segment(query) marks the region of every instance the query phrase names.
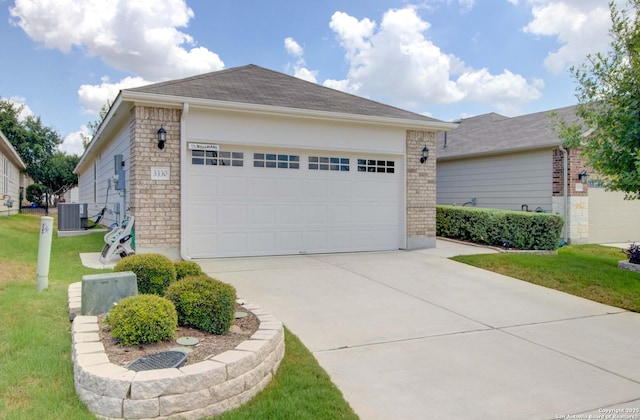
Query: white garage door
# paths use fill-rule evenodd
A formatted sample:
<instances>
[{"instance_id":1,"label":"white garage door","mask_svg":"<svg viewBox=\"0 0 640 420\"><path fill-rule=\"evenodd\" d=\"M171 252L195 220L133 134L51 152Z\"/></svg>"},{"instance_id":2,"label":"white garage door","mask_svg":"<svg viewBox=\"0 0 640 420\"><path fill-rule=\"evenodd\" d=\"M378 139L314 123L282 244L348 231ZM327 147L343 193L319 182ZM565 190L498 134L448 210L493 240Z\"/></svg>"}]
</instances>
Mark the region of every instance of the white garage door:
<instances>
[{"instance_id":1,"label":"white garage door","mask_svg":"<svg viewBox=\"0 0 640 420\"><path fill-rule=\"evenodd\" d=\"M400 156L383 156L372 154L354 154L292 150L248 149L221 146L219 151L188 150L187 209L183 223L187 233L187 254L192 258L271 255L380 250L396 250L401 246L402 160Z\"/></svg>"}]
</instances>

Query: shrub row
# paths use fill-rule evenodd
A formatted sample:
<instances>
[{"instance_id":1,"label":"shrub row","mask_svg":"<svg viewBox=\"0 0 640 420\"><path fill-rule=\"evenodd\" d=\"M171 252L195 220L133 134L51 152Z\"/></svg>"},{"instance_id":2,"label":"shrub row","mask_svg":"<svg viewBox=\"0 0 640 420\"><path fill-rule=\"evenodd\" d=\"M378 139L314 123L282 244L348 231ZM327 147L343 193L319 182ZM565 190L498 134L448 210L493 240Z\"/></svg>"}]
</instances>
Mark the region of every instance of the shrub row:
<instances>
[{"instance_id":1,"label":"shrub row","mask_svg":"<svg viewBox=\"0 0 640 420\"><path fill-rule=\"evenodd\" d=\"M111 309L106 321L111 327L112 335L124 345L128 346L161 341L174 338L177 325L194 327L215 334L225 334L231 326L235 313L236 291L234 287L205 275L197 264L192 262L173 263L167 258L158 254L136 254L123 259L115 266L114 271L133 271L137 277L139 295L133 296L123 299Z\"/></svg>"},{"instance_id":2,"label":"shrub row","mask_svg":"<svg viewBox=\"0 0 640 420\"><path fill-rule=\"evenodd\" d=\"M455 206L443 206L436 206L436 235L438 236L494 246L498 246L526 250L554 250L558 248L563 224L563 220L560 215L543 213L536 213Z\"/></svg>"}]
</instances>

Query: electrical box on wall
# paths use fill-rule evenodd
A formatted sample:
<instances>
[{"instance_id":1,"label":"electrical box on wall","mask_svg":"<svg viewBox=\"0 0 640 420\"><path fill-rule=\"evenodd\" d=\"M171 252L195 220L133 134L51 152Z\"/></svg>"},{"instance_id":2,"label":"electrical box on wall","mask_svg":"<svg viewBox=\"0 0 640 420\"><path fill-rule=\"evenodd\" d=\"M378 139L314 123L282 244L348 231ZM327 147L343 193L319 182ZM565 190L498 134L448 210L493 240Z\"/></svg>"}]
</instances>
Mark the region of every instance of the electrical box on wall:
<instances>
[{"instance_id":1,"label":"electrical box on wall","mask_svg":"<svg viewBox=\"0 0 640 420\"><path fill-rule=\"evenodd\" d=\"M114 155L114 172L113 185L116 190L121 190L125 189L125 173L124 166L125 164L122 155Z\"/></svg>"}]
</instances>

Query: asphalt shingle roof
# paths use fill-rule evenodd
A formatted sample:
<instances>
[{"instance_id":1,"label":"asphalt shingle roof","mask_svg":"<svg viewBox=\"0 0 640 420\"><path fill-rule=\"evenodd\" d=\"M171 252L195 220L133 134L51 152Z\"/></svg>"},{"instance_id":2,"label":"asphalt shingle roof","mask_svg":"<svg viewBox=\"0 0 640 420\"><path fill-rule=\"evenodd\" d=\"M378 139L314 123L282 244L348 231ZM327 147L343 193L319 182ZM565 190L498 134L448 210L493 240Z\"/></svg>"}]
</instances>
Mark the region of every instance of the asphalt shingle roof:
<instances>
[{"instance_id":1,"label":"asphalt shingle roof","mask_svg":"<svg viewBox=\"0 0 640 420\"><path fill-rule=\"evenodd\" d=\"M309 110L392 118L429 122L440 122L439 120L325 87L288 75L253 65L248 65L170 81L124 90L129 91L201 99Z\"/></svg>"},{"instance_id":2,"label":"asphalt shingle roof","mask_svg":"<svg viewBox=\"0 0 640 420\"><path fill-rule=\"evenodd\" d=\"M437 137L437 147L438 159L479 155L558 146L561 142L552 127L552 120L549 116L553 113L568 122L576 121L575 106L571 106L553 110L514 117L507 117L493 113L486 114L461 120L458 126L446 133L446 148L444 148L445 133L439 133Z\"/></svg>"}]
</instances>

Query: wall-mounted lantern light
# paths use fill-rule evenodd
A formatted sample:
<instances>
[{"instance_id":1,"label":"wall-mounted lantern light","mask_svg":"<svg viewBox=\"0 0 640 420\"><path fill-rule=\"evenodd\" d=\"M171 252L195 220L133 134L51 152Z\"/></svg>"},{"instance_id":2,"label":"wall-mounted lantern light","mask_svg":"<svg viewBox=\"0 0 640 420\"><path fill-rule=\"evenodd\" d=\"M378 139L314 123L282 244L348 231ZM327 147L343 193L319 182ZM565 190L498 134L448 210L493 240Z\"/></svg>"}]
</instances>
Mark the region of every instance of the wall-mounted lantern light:
<instances>
[{"instance_id":1,"label":"wall-mounted lantern light","mask_svg":"<svg viewBox=\"0 0 640 420\"><path fill-rule=\"evenodd\" d=\"M163 127L162 124L160 128L157 132L158 148L162 150L165 146L166 138L166 131Z\"/></svg>"},{"instance_id":2,"label":"wall-mounted lantern light","mask_svg":"<svg viewBox=\"0 0 640 420\"><path fill-rule=\"evenodd\" d=\"M578 174L578 181L582 183L587 183L588 181L589 175L587 171L585 169Z\"/></svg>"},{"instance_id":3,"label":"wall-mounted lantern light","mask_svg":"<svg viewBox=\"0 0 640 420\"><path fill-rule=\"evenodd\" d=\"M423 149L422 150L422 156L420 159L421 164L424 164L427 160L429 156L429 150L426 145L425 145Z\"/></svg>"}]
</instances>

